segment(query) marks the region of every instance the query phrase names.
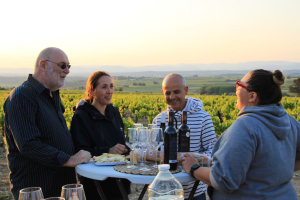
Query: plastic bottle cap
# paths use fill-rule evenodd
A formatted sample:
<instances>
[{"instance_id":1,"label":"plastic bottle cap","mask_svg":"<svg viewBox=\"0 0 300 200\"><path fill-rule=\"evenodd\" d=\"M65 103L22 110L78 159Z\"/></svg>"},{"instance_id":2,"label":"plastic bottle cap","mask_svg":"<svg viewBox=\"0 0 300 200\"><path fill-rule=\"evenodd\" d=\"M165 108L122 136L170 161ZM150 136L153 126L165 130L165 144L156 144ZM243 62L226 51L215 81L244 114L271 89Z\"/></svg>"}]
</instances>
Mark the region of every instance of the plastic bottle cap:
<instances>
[{"instance_id":1,"label":"plastic bottle cap","mask_svg":"<svg viewBox=\"0 0 300 200\"><path fill-rule=\"evenodd\" d=\"M170 165L168 164L161 164L159 165L158 166L159 170L169 170L170 169Z\"/></svg>"}]
</instances>

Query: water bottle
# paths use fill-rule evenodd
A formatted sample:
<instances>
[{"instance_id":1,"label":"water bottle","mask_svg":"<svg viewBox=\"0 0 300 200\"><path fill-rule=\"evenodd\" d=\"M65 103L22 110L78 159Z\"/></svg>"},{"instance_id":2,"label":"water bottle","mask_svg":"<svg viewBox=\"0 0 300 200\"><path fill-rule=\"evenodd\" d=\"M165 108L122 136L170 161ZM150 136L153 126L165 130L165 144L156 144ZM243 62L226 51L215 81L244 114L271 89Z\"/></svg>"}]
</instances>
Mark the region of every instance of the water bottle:
<instances>
[{"instance_id":1,"label":"water bottle","mask_svg":"<svg viewBox=\"0 0 300 200\"><path fill-rule=\"evenodd\" d=\"M159 170L159 172L152 182L148 187L148 199L151 200L184 200L184 193L183 188L180 182L170 173L169 168L170 170L170 165L168 164L162 164L158 166Z\"/></svg>"}]
</instances>

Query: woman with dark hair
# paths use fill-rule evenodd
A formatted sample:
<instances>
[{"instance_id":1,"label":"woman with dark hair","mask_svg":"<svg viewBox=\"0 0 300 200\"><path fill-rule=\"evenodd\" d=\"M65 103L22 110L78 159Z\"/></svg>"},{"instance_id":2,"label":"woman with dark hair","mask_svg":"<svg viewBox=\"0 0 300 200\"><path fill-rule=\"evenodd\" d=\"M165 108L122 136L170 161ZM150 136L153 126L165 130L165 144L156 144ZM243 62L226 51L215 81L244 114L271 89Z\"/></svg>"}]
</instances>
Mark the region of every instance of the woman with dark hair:
<instances>
[{"instance_id":1,"label":"woman with dark hair","mask_svg":"<svg viewBox=\"0 0 300 200\"><path fill-rule=\"evenodd\" d=\"M210 186L208 192L212 199L228 199L232 200L239 199L276 199L280 200L284 199L297 200L297 194L291 181L295 170L299 170L300 140L300 123L292 117L287 114L280 102L282 97L280 86L284 83L284 77L281 71L277 70L273 73L269 71L259 69L247 73L241 80L236 82L237 107L240 111L238 115L238 119L225 131L214 146L212 168L207 168L199 167L196 160L189 155L185 156L183 164L184 170L196 178L206 183Z\"/></svg>"},{"instance_id":2,"label":"woman with dark hair","mask_svg":"<svg viewBox=\"0 0 300 200\"><path fill-rule=\"evenodd\" d=\"M104 153L123 154L127 153L129 149L125 146L124 131L124 125L118 109L111 104L112 95L114 90L113 78L105 72L101 71L97 71L90 76L86 85L86 93L85 102L78 106L73 117L71 124L71 131L75 149L83 149L89 151L94 156L98 156ZM108 199L122 199L121 193L117 189L116 179L110 178L103 181L99 181L103 191ZM88 200L95 200L100 199L93 180L79 176L79 180L83 185ZM127 180L123 180L124 184L129 194L130 188L130 184Z\"/></svg>"}]
</instances>

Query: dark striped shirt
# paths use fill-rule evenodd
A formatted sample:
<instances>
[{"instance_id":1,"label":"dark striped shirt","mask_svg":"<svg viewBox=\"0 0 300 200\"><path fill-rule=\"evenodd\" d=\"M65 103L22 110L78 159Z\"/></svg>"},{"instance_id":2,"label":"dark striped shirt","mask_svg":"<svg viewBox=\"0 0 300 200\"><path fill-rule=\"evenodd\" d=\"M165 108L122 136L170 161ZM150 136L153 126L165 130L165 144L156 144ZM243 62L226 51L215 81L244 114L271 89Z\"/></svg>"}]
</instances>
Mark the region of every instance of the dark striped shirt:
<instances>
[{"instance_id":1,"label":"dark striped shirt","mask_svg":"<svg viewBox=\"0 0 300 200\"><path fill-rule=\"evenodd\" d=\"M18 193L21 188L36 186L42 187L44 197L55 196L60 196L61 189L62 185L76 182L75 173L74 168L61 167L70 157L74 153L74 149L71 136L66 125L65 119L63 115L64 111L58 91L52 92L52 98L50 95L50 91L46 88L30 75L28 79L20 86L11 91L4 104L4 109L5 133L8 149L8 158L10 173L10 179L12 186L12 192L15 198L18 199Z\"/></svg>"}]
</instances>

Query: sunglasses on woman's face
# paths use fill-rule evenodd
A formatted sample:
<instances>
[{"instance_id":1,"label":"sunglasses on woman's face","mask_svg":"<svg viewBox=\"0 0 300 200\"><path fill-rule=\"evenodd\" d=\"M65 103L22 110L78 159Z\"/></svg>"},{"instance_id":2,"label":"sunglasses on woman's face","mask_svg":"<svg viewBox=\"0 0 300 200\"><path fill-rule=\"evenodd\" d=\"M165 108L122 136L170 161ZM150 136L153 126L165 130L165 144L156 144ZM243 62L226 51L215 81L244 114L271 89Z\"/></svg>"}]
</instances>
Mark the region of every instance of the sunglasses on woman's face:
<instances>
[{"instance_id":1,"label":"sunglasses on woman's face","mask_svg":"<svg viewBox=\"0 0 300 200\"><path fill-rule=\"evenodd\" d=\"M247 91L251 91L252 89L246 86L239 81L236 81L235 86L235 92L239 86L240 87L241 87L247 90Z\"/></svg>"},{"instance_id":2,"label":"sunglasses on woman's face","mask_svg":"<svg viewBox=\"0 0 300 200\"><path fill-rule=\"evenodd\" d=\"M53 63L59 66L60 68L64 70L66 68L70 69L71 65L64 63L65 62L57 63L49 60L45 60L45 61Z\"/></svg>"}]
</instances>

